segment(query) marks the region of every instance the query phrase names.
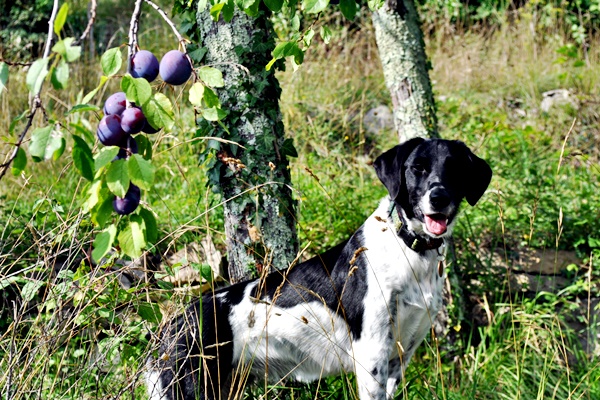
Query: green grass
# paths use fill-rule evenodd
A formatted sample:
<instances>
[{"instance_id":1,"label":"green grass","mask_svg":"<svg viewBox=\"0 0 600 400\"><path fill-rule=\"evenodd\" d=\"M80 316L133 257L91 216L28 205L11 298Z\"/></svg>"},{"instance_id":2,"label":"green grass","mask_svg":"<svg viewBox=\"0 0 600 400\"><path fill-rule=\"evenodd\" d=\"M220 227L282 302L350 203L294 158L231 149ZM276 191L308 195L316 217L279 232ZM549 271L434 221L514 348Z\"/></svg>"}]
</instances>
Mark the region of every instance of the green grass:
<instances>
[{"instance_id":1,"label":"green grass","mask_svg":"<svg viewBox=\"0 0 600 400\"><path fill-rule=\"evenodd\" d=\"M446 338L428 338L407 370L400 399L594 399L600 396L598 357L584 355L577 335L589 328L592 335L598 327L575 307L600 292L600 273L589 269L591 256L596 267L600 250L600 139L597 106L600 83L599 50L590 47L587 64L576 68L574 60L559 61L558 49L565 44L560 35L547 40L531 36L526 24L504 25L493 34L468 32L453 36L434 36L427 38L442 137L463 140L491 164L495 174L489 191L475 208L465 207L455 232L456 261L452 269L472 298L468 309L451 308L450 335ZM69 168L70 156L64 156L60 161L29 165L21 177L6 176L0 183L0 279L11 279L0 293L0 391L11 383L16 398L101 398L118 395L122 398L143 398L144 387L138 376L151 343L146 339L147 330L156 326L152 311L140 312L150 301L163 300L162 315L173 315L189 298L189 294L141 287L125 290L117 285L117 271L91 269L79 260L71 266L72 274L50 274L66 254L90 251L92 225L80 210L86 184ZM385 193L369 164L377 154L398 142L392 131L370 136L364 129L361 116L372 107L390 102L383 80L370 26L361 23L358 35L341 29L334 44L314 47L299 70L279 74L283 90L281 106L288 136L293 137L300 156L291 163L295 194L299 201L298 232L308 254L315 254L346 238L358 227ZM196 160L202 141L194 141L192 113L180 97L176 131L155 139L156 186L144 199L157 214L162 238L157 247L161 252L176 250L210 232L222 251L225 244L220 202L207 187L203 169ZM499 249L506 255L523 247L576 250L583 261L563 275L572 283L559 294L507 295L509 272L493 264L479 249ZM267 398L356 398L352 376L326 379L319 384L268 388ZM49 95L49 110L64 110L74 103L79 90L89 91L98 80L97 66L81 66L72 73L73 86L65 93ZM0 132L7 132L9 121L27 105L22 75L12 74L10 95L0 97ZM578 108L559 106L546 115L538 110L544 90L570 88L581 101ZM157 48L170 48L157 29L142 37L158 41ZM490 324L481 326L472 319L474 305ZM262 384L248 389L248 398L258 398L265 390ZM12 301L30 293L32 300L15 309Z\"/></svg>"}]
</instances>

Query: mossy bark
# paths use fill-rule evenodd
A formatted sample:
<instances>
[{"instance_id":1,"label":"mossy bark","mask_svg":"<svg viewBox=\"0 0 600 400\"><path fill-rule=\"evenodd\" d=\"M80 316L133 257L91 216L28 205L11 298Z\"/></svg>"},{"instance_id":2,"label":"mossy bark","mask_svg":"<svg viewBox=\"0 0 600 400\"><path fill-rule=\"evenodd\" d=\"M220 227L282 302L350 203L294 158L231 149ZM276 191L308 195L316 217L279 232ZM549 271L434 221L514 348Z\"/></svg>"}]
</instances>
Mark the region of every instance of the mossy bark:
<instances>
[{"instance_id":1,"label":"mossy bark","mask_svg":"<svg viewBox=\"0 0 600 400\"><path fill-rule=\"evenodd\" d=\"M373 14L373 21L375 29L378 50L382 64L385 80L392 99L395 126L401 142L414 137L438 137L434 99L428 72L429 66L425 51L425 46L417 12L413 0L387 0L383 6Z\"/></svg>"},{"instance_id":2,"label":"mossy bark","mask_svg":"<svg viewBox=\"0 0 600 400\"><path fill-rule=\"evenodd\" d=\"M214 21L207 11L197 14L197 24L202 44L207 50L204 62L221 70L225 81L225 87L217 91L223 108L230 113L224 121L227 130L217 127L216 134L241 146L221 143L218 153L218 189L226 202L224 207L230 280L235 283L261 273L267 268L285 269L297 254L297 236L295 226L295 203L292 198L289 165L283 146L284 130L279 107L280 88L273 69L269 71L264 70L275 44L272 35L273 29L267 14L260 11L258 16L253 18L236 9L232 21Z\"/></svg>"}]
</instances>

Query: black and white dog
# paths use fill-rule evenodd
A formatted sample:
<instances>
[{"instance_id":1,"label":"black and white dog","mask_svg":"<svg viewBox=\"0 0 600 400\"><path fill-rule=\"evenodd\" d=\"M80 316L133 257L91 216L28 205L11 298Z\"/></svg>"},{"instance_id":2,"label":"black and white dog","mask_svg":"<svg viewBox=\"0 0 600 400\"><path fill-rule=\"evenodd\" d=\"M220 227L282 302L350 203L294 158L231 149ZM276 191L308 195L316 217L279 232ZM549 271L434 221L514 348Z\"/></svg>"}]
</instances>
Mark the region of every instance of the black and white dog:
<instances>
[{"instance_id":1,"label":"black and white dog","mask_svg":"<svg viewBox=\"0 0 600 400\"><path fill-rule=\"evenodd\" d=\"M289 378L305 382L344 372L356 373L360 400L392 398L413 353L428 332L442 304L443 270L440 266L446 240L451 233L461 200L465 198L470 205L475 205L485 191L491 179L492 171L486 162L473 154L461 141L412 139L391 149L376 159L373 167L390 194L349 240L307 261L283 271L276 271L261 279L236 284L206 295L163 330L158 359L149 361L146 381L151 399L219 399L242 398L244 383L249 376L274 382Z\"/></svg>"}]
</instances>

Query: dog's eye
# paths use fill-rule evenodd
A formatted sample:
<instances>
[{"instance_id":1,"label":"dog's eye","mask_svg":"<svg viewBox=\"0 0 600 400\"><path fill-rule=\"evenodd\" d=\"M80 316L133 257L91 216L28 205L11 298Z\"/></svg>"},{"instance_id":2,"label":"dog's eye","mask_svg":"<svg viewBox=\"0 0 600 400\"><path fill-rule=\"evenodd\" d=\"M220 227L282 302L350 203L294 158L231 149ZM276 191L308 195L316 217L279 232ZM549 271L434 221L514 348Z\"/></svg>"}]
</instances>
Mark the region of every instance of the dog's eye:
<instances>
[{"instance_id":1,"label":"dog's eye","mask_svg":"<svg viewBox=\"0 0 600 400\"><path fill-rule=\"evenodd\" d=\"M424 165L420 164L416 164L411 167L414 173L418 174L422 174L427 172L427 168Z\"/></svg>"}]
</instances>

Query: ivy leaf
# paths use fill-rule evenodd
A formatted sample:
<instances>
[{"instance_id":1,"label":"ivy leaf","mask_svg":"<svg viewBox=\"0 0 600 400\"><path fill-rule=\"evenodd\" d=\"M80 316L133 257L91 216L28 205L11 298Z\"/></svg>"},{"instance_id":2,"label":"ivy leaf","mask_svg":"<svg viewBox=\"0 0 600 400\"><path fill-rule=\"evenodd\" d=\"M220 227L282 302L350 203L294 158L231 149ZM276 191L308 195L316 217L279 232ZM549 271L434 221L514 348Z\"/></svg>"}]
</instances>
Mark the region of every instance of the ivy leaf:
<instances>
[{"instance_id":1,"label":"ivy leaf","mask_svg":"<svg viewBox=\"0 0 600 400\"><path fill-rule=\"evenodd\" d=\"M142 103L142 110L148 122L154 127L158 129L164 128L170 130L174 124L175 118L171 101L162 93L156 93L146 103Z\"/></svg>"},{"instance_id":2,"label":"ivy leaf","mask_svg":"<svg viewBox=\"0 0 600 400\"><path fill-rule=\"evenodd\" d=\"M223 8L222 7L223 18L226 22L230 22L232 20L235 8L235 4L234 4L233 0L227 0L229 1L225 2Z\"/></svg>"},{"instance_id":3,"label":"ivy leaf","mask_svg":"<svg viewBox=\"0 0 600 400\"><path fill-rule=\"evenodd\" d=\"M162 320L162 314L159 307L157 303L141 302L137 306L137 313L141 318L150 323L155 324L159 324Z\"/></svg>"},{"instance_id":4,"label":"ivy leaf","mask_svg":"<svg viewBox=\"0 0 600 400\"><path fill-rule=\"evenodd\" d=\"M356 0L339 0L340 2L339 3L340 9L342 13L348 20L353 21L357 11L357 5L355 1Z\"/></svg>"},{"instance_id":5,"label":"ivy leaf","mask_svg":"<svg viewBox=\"0 0 600 400\"><path fill-rule=\"evenodd\" d=\"M95 157L95 171L97 171L111 162L117 155L119 151L119 147L115 146L109 146L101 149Z\"/></svg>"},{"instance_id":6,"label":"ivy leaf","mask_svg":"<svg viewBox=\"0 0 600 400\"><path fill-rule=\"evenodd\" d=\"M206 120L215 122L221 120L227 116L227 112L223 110L220 108L214 107L210 107L212 108L203 109L201 110L202 116Z\"/></svg>"},{"instance_id":7,"label":"ivy leaf","mask_svg":"<svg viewBox=\"0 0 600 400\"><path fill-rule=\"evenodd\" d=\"M144 235L141 226L141 217L138 215L131 215L129 222L122 231L118 234L118 240L121 250L127 255L132 258L137 258L141 256L142 250L145 246Z\"/></svg>"},{"instance_id":8,"label":"ivy leaf","mask_svg":"<svg viewBox=\"0 0 600 400\"><path fill-rule=\"evenodd\" d=\"M92 257L94 261L98 263L108 252L111 249L115 239L117 230L115 225L113 223L101 232L97 234L94 240L93 245Z\"/></svg>"},{"instance_id":9,"label":"ivy leaf","mask_svg":"<svg viewBox=\"0 0 600 400\"><path fill-rule=\"evenodd\" d=\"M158 228L156 219L154 213L146 208L140 207L139 214L143 221L142 227L143 233L144 231L145 239L146 243L153 243L157 240L158 236Z\"/></svg>"},{"instance_id":10,"label":"ivy leaf","mask_svg":"<svg viewBox=\"0 0 600 400\"><path fill-rule=\"evenodd\" d=\"M92 153L87 143L83 139L76 135L72 135L75 142L72 150L72 154L73 162L76 168L83 177L89 181L93 181L94 177L94 161Z\"/></svg>"},{"instance_id":11,"label":"ivy leaf","mask_svg":"<svg viewBox=\"0 0 600 400\"><path fill-rule=\"evenodd\" d=\"M51 80L53 87L57 90L65 89L67 86L69 78L69 69L68 65L65 60L61 58L57 66L52 69Z\"/></svg>"},{"instance_id":12,"label":"ivy leaf","mask_svg":"<svg viewBox=\"0 0 600 400\"><path fill-rule=\"evenodd\" d=\"M213 107L217 107L220 108L221 106L220 100L213 90L208 87L206 87L205 86L203 99L205 104L207 108Z\"/></svg>"},{"instance_id":13,"label":"ivy leaf","mask_svg":"<svg viewBox=\"0 0 600 400\"><path fill-rule=\"evenodd\" d=\"M322 11L326 8L329 3L329 0L303 0L303 6L305 11L309 13L318 13Z\"/></svg>"},{"instance_id":14,"label":"ivy leaf","mask_svg":"<svg viewBox=\"0 0 600 400\"><path fill-rule=\"evenodd\" d=\"M200 107L202 106L202 100L204 93L204 86L203 84L199 82L195 82L190 89L188 98L191 104L195 106Z\"/></svg>"},{"instance_id":15,"label":"ivy leaf","mask_svg":"<svg viewBox=\"0 0 600 400\"><path fill-rule=\"evenodd\" d=\"M127 160L128 173L130 180L141 189L146 190L151 189L154 179L155 169L151 162L145 159L139 154L134 154Z\"/></svg>"},{"instance_id":16,"label":"ivy leaf","mask_svg":"<svg viewBox=\"0 0 600 400\"><path fill-rule=\"evenodd\" d=\"M283 0L264 0L265 5L273 12L279 12L281 9L283 5Z\"/></svg>"},{"instance_id":17,"label":"ivy leaf","mask_svg":"<svg viewBox=\"0 0 600 400\"><path fill-rule=\"evenodd\" d=\"M281 153L285 156L294 157L294 158L298 157L298 154L296 149L293 144L293 139L291 138L286 138L281 146Z\"/></svg>"},{"instance_id":18,"label":"ivy leaf","mask_svg":"<svg viewBox=\"0 0 600 400\"><path fill-rule=\"evenodd\" d=\"M122 159L113 161L108 168L106 175L106 182L109 189L112 193L119 197L123 198L127 192L129 188L130 183L130 179L127 166L127 160Z\"/></svg>"},{"instance_id":19,"label":"ivy leaf","mask_svg":"<svg viewBox=\"0 0 600 400\"><path fill-rule=\"evenodd\" d=\"M1 62L0 63L0 97L2 93L6 88L6 85L8 80L8 76L9 72L7 63Z\"/></svg>"},{"instance_id":20,"label":"ivy leaf","mask_svg":"<svg viewBox=\"0 0 600 400\"><path fill-rule=\"evenodd\" d=\"M225 4L226 3L218 3L211 7L210 12L210 14L215 22L218 22L220 14Z\"/></svg>"},{"instance_id":21,"label":"ivy leaf","mask_svg":"<svg viewBox=\"0 0 600 400\"><path fill-rule=\"evenodd\" d=\"M53 125L49 125L49 126L38 128L32 132L31 141L29 148L30 155L35 162L39 162L43 160L54 159L54 160L58 159L64 150L66 144L62 134L59 130L55 129Z\"/></svg>"},{"instance_id":22,"label":"ivy leaf","mask_svg":"<svg viewBox=\"0 0 600 400\"><path fill-rule=\"evenodd\" d=\"M60 35L60 31L61 31L66 21L69 8L68 3L63 3L58 12L55 19L53 28L56 35Z\"/></svg>"},{"instance_id":23,"label":"ivy leaf","mask_svg":"<svg viewBox=\"0 0 600 400\"><path fill-rule=\"evenodd\" d=\"M128 100L142 106L150 100L152 96L152 89L150 85L146 79L142 78L134 78L129 75L125 75L122 79L121 84L121 88L125 93ZM153 124L151 125L158 127L157 125Z\"/></svg>"},{"instance_id":24,"label":"ivy leaf","mask_svg":"<svg viewBox=\"0 0 600 400\"><path fill-rule=\"evenodd\" d=\"M26 84L28 88L30 93L34 96L40 92L43 82L45 78L48 73L48 58L44 58L37 60L31 65L27 74L26 80Z\"/></svg>"},{"instance_id":25,"label":"ivy leaf","mask_svg":"<svg viewBox=\"0 0 600 400\"><path fill-rule=\"evenodd\" d=\"M122 65L122 55L119 47L115 47L107 50L101 57L101 65L104 75L108 76L112 76L119 72Z\"/></svg>"},{"instance_id":26,"label":"ivy leaf","mask_svg":"<svg viewBox=\"0 0 600 400\"><path fill-rule=\"evenodd\" d=\"M375 11L382 7L384 3L384 0L368 0L367 2L370 10Z\"/></svg>"},{"instance_id":27,"label":"ivy leaf","mask_svg":"<svg viewBox=\"0 0 600 400\"><path fill-rule=\"evenodd\" d=\"M210 67L201 67L198 71L198 75L201 80L207 85L213 87L224 87L224 82L222 72L218 69Z\"/></svg>"},{"instance_id":28,"label":"ivy leaf","mask_svg":"<svg viewBox=\"0 0 600 400\"><path fill-rule=\"evenodd\" d=\"M65 58L67 62L71 62L75 61L80 57L81 53L81 46L74 46L72 45L75 39L71 37L62 40L58 42L53 46L52 51L53 51L59 54L64 58Z\"/></svg>"},{"instance_id":29,"label":"ivy leaf","mask_svg":"<svg viewBox=\"0 0 600 400\"><path fill-rule=\"evenodd\" d=\"M197 6L197 13L203 12L205 10L208 3L208 0L199 0Z\"/></svg>"},{"instance_id":30,"label":"ivy leaf","mask_svg":"<svg viewBox=\"0 0 600 400\"><path fill-rule=\"evenodd\" d=\"M16 155L13 161L11 171L14 176L18 176L25 168L27 163L27 159L25 151L20 147L17 150L17 151Z\"/></svg>"}]
</instances>

